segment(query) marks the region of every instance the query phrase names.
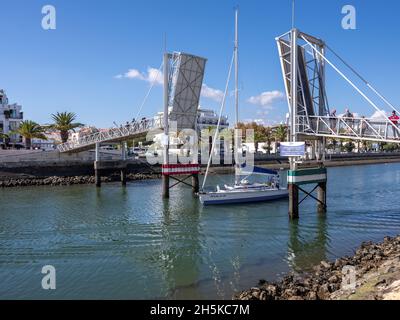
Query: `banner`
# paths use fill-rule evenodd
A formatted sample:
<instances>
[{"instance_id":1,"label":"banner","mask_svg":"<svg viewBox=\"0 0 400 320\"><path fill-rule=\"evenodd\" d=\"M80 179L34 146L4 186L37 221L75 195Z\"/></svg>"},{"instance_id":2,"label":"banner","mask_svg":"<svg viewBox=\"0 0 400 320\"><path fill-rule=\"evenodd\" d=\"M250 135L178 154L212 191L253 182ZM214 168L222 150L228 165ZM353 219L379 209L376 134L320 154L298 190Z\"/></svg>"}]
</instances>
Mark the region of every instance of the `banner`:
<instances>
[{"instance_id":1,"label":"banner","mask_svg":"<svg viewBox=\"0 0 400 320\"><path fill-rule=\"evenodd\" d=\"M304 156L305 152L305 142L281 142L280 145L280 156L289 157Z\"/></svg>"}]
</instances>

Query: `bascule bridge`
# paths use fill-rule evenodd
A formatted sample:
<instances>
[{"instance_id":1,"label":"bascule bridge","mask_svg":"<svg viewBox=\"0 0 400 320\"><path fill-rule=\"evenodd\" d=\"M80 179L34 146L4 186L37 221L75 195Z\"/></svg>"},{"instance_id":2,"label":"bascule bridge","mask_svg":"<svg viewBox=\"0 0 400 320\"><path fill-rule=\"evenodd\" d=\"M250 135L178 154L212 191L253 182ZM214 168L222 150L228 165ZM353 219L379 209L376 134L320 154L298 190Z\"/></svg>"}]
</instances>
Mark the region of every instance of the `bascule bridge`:
<instances>
[{"instance_id":1,"label":"bascule bridge","mask_svg":"<svg viewBox=\"0 0 400 320\"><path fill-rule=\"evenodd\" d=\"M289 142L310 141L314 144L317 155L317 166L307 169L299 157L289 157L290 169L288 173L289 199L289 213L292 218L297 218L299 214L299 205L306 197L311 197L317 201L319 212L326 212L326 186L327 176L326 169L323 164L326 139L346 139L352 141L369 141L399 143L400 129L389 119L384 107L399 114L395 107L348 63L335 52L322 40L294 28L288 32L276 38L289 110ZM355 117L351 115L338 116L330 112L328 97L326 90L326 67L331 67L337 74L363 98L366 104L380 116L376 118ZM333 59L337 60L357 78L365 84L366 90L360 89L353 80L337 67L327 55L332 54ZM379 100L379 105L365 93L367 89ZM306 184L314 184L314 188L310 193L302 188ZM299 190L306 195L302 200L299 200ZM317 196L311 194L317 189Z\"/></svg>"}]
</instances>

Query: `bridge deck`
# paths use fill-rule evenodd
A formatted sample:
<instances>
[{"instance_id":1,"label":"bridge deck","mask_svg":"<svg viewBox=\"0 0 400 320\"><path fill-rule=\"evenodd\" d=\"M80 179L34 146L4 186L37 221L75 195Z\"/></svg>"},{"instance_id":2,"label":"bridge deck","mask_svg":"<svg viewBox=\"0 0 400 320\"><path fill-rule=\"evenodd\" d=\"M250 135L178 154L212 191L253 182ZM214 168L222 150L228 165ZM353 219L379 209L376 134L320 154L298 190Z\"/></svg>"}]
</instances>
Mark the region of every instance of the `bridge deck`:
<instances>
[{"instance_id":1,"label":"bridge deck","mask_svg":"<svg viewBox=\"0 0 400 320\"><path fill-rule=\"evenodd\" d=\"M94 133L80 137L77 141L73 141L58 145L58 150L62 153L75 153L84 151L94 149L97 143L115 143L130 140L147 134L150 130L161 129L162 127L161 121L156 121L153 119L146 119L139 122L131 123L127 125L115 128L111 128L107 130Z\"/></svg>"},{"instance_id":2,"label":"bridge deck","mask_svg":"<svg viewBox=\"0 0 400 320\"><path fill-rule=\"evenodd\" d=\"M296 121L297 131L300 135L326 137L336 139L347 139L355 141L371 141L393 143L400 143L400 129L389 120L383 119L354 118L322 116L311 116L307 117L303 116L298 116Z\"/></svg>"}]
</instances>

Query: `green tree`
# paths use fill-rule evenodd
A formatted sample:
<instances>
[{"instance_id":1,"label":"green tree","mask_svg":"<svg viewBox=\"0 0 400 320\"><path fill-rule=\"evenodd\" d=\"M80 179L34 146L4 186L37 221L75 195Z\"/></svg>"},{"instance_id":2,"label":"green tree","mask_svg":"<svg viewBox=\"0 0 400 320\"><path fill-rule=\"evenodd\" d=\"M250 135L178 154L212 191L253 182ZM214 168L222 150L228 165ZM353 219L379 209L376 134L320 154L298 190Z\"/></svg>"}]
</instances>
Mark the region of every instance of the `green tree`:
<instances>
[{"instance_id":1,"label":"green tree","mask_svg":"<svg viewBox=\"0 0 400 320\"><path fill-rule=\"evenodd\" d=\"M274 138L274 135L271 127L265 127L264 132L265 130L265 137L267 145L266 148L265 147L263 148L267 150L267 154L270 154L271 152L271 145Z\"/></svg>"},{"instance_id":2,"label":"green tree","mask_svg":"<svg viewBox=\"0 0 400 320\"><path fill-rule=\"evenodd\" d=\"M354 149L356 147L354 143L351 141L347 141L347 142L344 146L344 150L349 153L351 153Z\"/></svg>"},{"instance_id":3,"label":"green tree","mask_svg":"<svg viewBox=\"0 0 400 320\"><path fill-rule=\"evenodd\" d=\"M285 142L287 139L288 132L288 128L286 125L282 125L282 124L275 128L274 135L276 143L277 148L281 147L280 146L280 142Z\"/></svg>"},{"instance_id":4,"label":"green tree","mask_svg":"<svg viewBox=\"0 0 400 320\"><path fill-rule=\"evenodd\" d=\"M277 142L284 142L287 140L288 130L287 126L282 124L277 127L276 127L274 135Z\"/></svg>"},{"instance_id":5,"label":"green tree","mask_svg":"<svg viewBox=\"0 0 400 320\"><path fill-rule=\"evenodd\" d=\"M51 115L54 122L54 124L50 125L50 128L54 130L59 131L62 143L63 143L67 142L69 135L69 131L73 130L75 133L75 129L83 126L83 124L77 122L73 122L76 120L76 114L72 112L58 112L55 114Z\"/></svg>"},{"instance_id":6,"label":"green tree","mask_svg":"<svg viewBox=\"0 0 400 320\"><path fill-rule=\"evenodd\" d=\"M36 123L36 122L28 120L24 120L26 121L22 121L18 129L12 132L12 134L18 134L24 137L25 141L25 145L26 149L31 149L31 141L33 138L47 140L47 139L45 135L44 136L45 128Z\"/></svg>"},{"instance_id":7,"label":"green tree","mask_svg":"<svg viewBox=\"0 0 400 320\"><path fill-rule=\"evenodd\" d=\"M9 137L9 136L1 131L0 132L0 139L8 139Z\"/></svg>"},{"instance_id":8,"label":"green tree","mask_svg":"<svg viewBox=\"0 0 400 320\"><path fill-rule=\"evenodd\" d=\"M384 144L383 149L384 151L391 152L397 151L399 148L398 144L394 143L389 143L385 145Z\"/></svg>"}]
</instances>

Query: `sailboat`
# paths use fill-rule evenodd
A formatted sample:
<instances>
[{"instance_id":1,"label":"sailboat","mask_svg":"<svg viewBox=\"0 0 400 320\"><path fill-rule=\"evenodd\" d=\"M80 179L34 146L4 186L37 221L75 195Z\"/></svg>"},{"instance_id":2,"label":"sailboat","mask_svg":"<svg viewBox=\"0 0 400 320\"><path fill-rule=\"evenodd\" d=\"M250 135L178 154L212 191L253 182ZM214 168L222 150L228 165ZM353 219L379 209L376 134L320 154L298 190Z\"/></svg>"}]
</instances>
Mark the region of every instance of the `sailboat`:
<instances>
[{"instance_id":1,"label":"sailboat","mask_svg":"<svg viewBox=\"0 0 400 320\"><path fill-rule=\"evenodd\" d=\"M225 184L223 187L217 186L215 191L204 191L204 187L206 182L217 135L219 130L220 120L225 102L233 61L235 64L235 102L236 122L235 127L237 127L238 119L238 10L235 11L235 43L234 54L229 72L223 100L216 130L204 180L203 181L202 191L199 192L199 196L200 202L204 205L233 204L256 202L262 202L288 198L288 189L280 187L280 177L278 171L268 169L260 167L245 165L240 165L235 160L235 183L232 185ZM268 177L268 181L264 183L251 182L248 178L253 175L262 175Z\"/></svg>"}]
</instances>

